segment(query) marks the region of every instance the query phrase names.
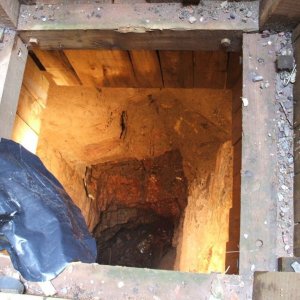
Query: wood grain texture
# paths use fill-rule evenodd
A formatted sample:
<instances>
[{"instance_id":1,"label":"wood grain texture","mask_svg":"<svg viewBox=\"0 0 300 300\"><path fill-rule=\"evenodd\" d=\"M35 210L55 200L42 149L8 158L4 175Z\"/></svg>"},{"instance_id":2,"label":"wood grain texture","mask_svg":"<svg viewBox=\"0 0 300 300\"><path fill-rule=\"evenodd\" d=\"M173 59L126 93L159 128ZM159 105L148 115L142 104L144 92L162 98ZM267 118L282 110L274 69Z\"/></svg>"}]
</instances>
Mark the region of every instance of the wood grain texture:
<instances>
[{"instance_id":1,"label":"wood grain texture","mask_svg":"<svg viewBox=\"0 0 300 300\"><path fill-rule=\"evenodd\" d=\"M43 109L42 107L31 94L24 85L23 85L21 89L18 106L17 111L18 116L38 135L40 131L41 123L41 116Z\"/></svg>"},{"instance_id":2,"label":"wood grain texture","mask_svg":"<svg viewBox=\"0 0 300 300\"><path fill-rule=\"evenodd\" d=\"M162 72L164 87L181 87L185 88L194 87L194 78L193 71L194 67L193 60L193 51L160 51L159 54Z\"/></svg>"},{"instance_id":3,"label":"wood grain texture","mask_svg":"<svg viewBox=\"0 0 300 300\"><path fill-rule=\"evenodd\" d=\"M263 28L270 27L275 29L277 28L282 29L283 27L291 29L295 27L300 21L300 2L297 0L262 0L260 8L260 26Z\"/></svg>"},{"instance_id":4,"label":"wood grain texture","mask_svg":"<svg viewBox=\"0 0 300 300\"><path fill-rule=\"evenodd\" d=\"M18 0L0 0L0 26L3 25L7 27L15 28L17 25L20 5Z\"/></svg>"},{"instance_id":5,"label":"wood grain texture","mask_svg":"<svg viewBox=\"0 0 300 300\"><path fill-rule=\"evenodd\" d=\"M267 300L265 299L279 300L283 299L288 300L294 300L299 298L300 292L300 284L299 286L300 278L300 273L280 272L256 272L254 276L253 295L253 300Z\"/></svg>"},{"instance_id":6,"label":"wood grain texture","mask_svg":"<svg viewBox=\"0 0 300 300\"><path fill-rule=\"evenodd\" d=\"M295 175L294 180L294 223L300 223L300 175L299 173ZM295 238L296 236L296 231L294 234ZM298 238L300 239L300 235Z\"/></svg>"},{"instance_id":7,"label":"wood grain texture","mask_svg":"<svg viewBox=\"0 0 300 300\"><path fill-rule=\"evenodd\" d=\"M72 86L81 85L80 81L68 60L65 55L63 51L43 51L38 48L34 48L33 51L47 71L47 72L51 74L53 81L58 85L68 86Z\"/></svg>"},{"instance_id":8,"label":"wood grain texture","mask_svg":"<svg viewBox=\"0 0 300 300\"><path fill-rule=\"evenodd\" d=\"M0 118L1 122L0 131L0 137L11 138L17 108L21 85L22 83L24 70L27 57L27 50L25 46L19 38L15 36L15 33L7 32L4 36L4 40L2 44L0 42Z\"/></svg>"},{"instance_id":9,"label":"wood grain texture","mask_svg":"<svg viewBox=\"0 0 300 300\"><path fill-rule=\"evenodd\" d=\"M157 51L135 50L130 50L130 56L136 80L138 86L146 88L147 87L151 88L152 87L162 87L163 85L160 65Z\"/></svg>"},{"instance_id":10,"label":"wood grain texture","mask_svg":"<svg viewBox=\"0 0 300 300\"><path fill-rule=\"evenodd\" d=\"M239 52L230 52L228 55L227 77L226 82L226 88L231 89L233 88L238 80L242 78L242 63L241 58L242 60L242 54Z\"/></svg>"},{"instance_id":11,"label":"wood grain texture","mask_svg":"<svg viewBox=\"0 0 300 300\"><path fill-rule=\"evenodd\" d=\"M275 110L275 105L274 101L275 89L274 85L276 72L274 63L276 59L275 50L271 56L269 50L262 46L263 40L259 34L244 34L243 51L243 97L247 98L249 103L247 106L243 106L243 127L242 162L241 211L240 256L240 274L251 274L254 270L259 271L273 271L277 269L277 259L275 254L276 244L276 205L277 201L276 178L275 170L277 158L277 140L268 138L268 133L272 133L276 137ZM271 83L270 87L262 91L257 83L252 81L254 73L258 73ZM265 65L259 65L256 59L251 58L259 57L264 59ZM262 247L257 246L257 240L262 241ZM277 41L272 40L273 48Z\"/></svg>"},{"instance_id":12,"label":"wood grain texture","mask_svg":"<svg viewBox=\"0 0 300 300\"><path fill-rule=\"evenodd\" d=\"M45 107L46 105L48 93L49 85L49 83L47 79L44 75L38 68L34 61L33 60L29 55L28 57L24 74L24 78L23 83L24 85L27 89L41 105Z\"/></svg>"},{"instance_id":13,"label":"wood grain texture","mask_svg":"<svg viewBox=\"0 0 300 300\"><path fill-rule=\"evenodd\" d=\"M221 89L225 88L226 82L227 62L228 58L228 54L223 51L196 51L194 54L194 60L195 64L194 69L194 86L200 88L216 88Z\"/></svg>"},{"instance_id":14,"label":"wood grain texture","mask_svg":"<svg viewBox=\"0 0 300 300\"><path fill-rule=\"evenodd\" d=\"M103 4L99 10L99 4L67 4L57 10L55 4L50 7L45 6L43 11L36 11L34 6L21 5L21 10L18 28L19 33L24 42L28 43L31 38L36 38L40 47L44 49L123 49L128 50L132 49L173 50L215 50L220 49L220 41L225 37L231 39L231 45L228 50L236 50L241 48L241 38L242 32L258 31L258 19L250 18L244 23L240 10L236 11L236 17L233 21L228 19L228 14L219 8L219 3L210 0L206 5L208 11L215 11L219 14L217 20L213 20L209 16L205 22L197 22L192 24L186 19L179 19L178 14L184 9L180 3L158 4L145 3L127 4ZM258 14L258 1L245 2L245 7L254 12L254 16ZM201 16L201 11L195 10L195 16L198 21ZM45 20L44 16L51 16L50 20Z\"/></svg>"},{"instance_id":15,"label":"wood grain texture","mask_svg":"<svg viewBox=\"0 0 300 300\"><path fill-rule=\"evenodd\" d=\"M76 72L82 83L87 86L106 87L136 87L136 82L132 66L128 51L112 50L82 50L78 51L70 50L65 50L66 55Z\"/></svg>"},{"instance_id":16,"label":"wood grain texture","mask_svg":"<svg viewBox=\"0 0 300 300\"><path fill-rule=\"evenodd\" d=\"M300 255L300 225L299 223L294 226L294 255L299 257Z\"/></svg>"}]
</instances>

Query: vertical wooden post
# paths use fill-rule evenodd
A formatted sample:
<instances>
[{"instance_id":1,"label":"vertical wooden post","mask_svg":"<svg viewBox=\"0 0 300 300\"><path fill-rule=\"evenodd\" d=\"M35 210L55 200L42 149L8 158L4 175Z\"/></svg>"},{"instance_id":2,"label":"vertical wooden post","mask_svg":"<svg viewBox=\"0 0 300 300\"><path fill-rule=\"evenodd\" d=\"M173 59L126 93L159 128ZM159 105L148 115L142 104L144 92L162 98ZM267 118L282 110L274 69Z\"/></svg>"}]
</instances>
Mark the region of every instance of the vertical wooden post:
<instances>
[{"instance_id":1,"label":"vertical wooden post","mask_svg":"<svg viewBox=\"0 0 300 300\"><path fill-rule=\"evenodd\" d=\"M11 138L19 97L28 52L26 47L16 35L14 31L5 31L3 41L0 45L0 137Z\"/></svg>"}]
</instances>

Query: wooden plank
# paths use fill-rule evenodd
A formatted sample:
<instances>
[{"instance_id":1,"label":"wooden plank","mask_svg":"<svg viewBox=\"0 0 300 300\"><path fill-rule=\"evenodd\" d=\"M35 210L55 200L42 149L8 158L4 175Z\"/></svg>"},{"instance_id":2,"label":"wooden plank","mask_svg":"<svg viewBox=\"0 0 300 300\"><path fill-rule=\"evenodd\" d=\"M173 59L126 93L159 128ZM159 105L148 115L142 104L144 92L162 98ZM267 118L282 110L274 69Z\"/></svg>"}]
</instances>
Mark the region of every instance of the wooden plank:
<instances>
[{"instance_id":1,"label":"wooden plank","mask_svg":"<svg viewBox=\"0 0 300 300\"><path fill-rule=\"evenodd\" d=\"M294 180L294 223L300 223L300 173L299 173L295 175ZM298 160L298 157L297 158Z\"/></svg>"},{"instance_id":2,"label":"wooden plank","mask_svg":"<svg viewBox=\"0 0 300 300\"><path fill-rule=\"evenodd\" d=\"M19 115L17 114L15 119L13 131L12 136L12 140L20 144L24 147L29 151L35 154L36 152L38 141L38 135L33 130L25 121L21 119Z\"/></svg>"},{"instance_id":3,"label":"wooden plank","mask_svg":"<svg viewBox=\"0 0 300 300\"><path fill-rule=\"evenodd\" d=\"M232 111L233 113L240 109L242 105L242 76L240 76L240 77L232 89Z\"/></svg>"},{"instance_id":4,"label":"wooden plank","mask_svg":"<svg viewBox=\"0 0 300 300\"><path fill-rule=\"evenodd\" d=\"M182 88L194 87L193 68L193 51L160 51L159 54L162 72L164 87L184 87Z\"/></svg>"},{"instance_id":5,"label":"wooden plank","mask_svg":"<svg viewBox=\"0 0 300 300\"><path fill-rule=\"evenodd\" d=\"M278 270L282 272L295 272L291 265L295 262L299 263L300 265L300 258L298 257L282 257L278 259Z\"/></svg>"},{"instance_id":6,"label":"wooden plank","mask_svg":"<svg viewBox=\"0 0 300 300\"><path fill-rule=\"evenodd\" d=\"M233 175L236 176L240 176L241 172L241 166L242 148L242 139L240 139L234 146L234 154L233 159L234 157L233 166ZM240 181L239 179L238 184ZM234 184L235 186L235 183Z\"/></svg>"},{"instance_id":7,"label":"wooden plank","mask_svg":"<svg viewBox=\"0 0 300 300\"><path fill-rule=\"evenodd\" d=\"M78 77L65 55L63 51L43 51L36 47L33 51L38 58L41 62L47 71L47 72L51 74L54 82L58 85L67 86L71 86L82 85Z\"/></svg>"},{"instance_id":8,"label":"wooden plank","mask_svg":"<svg viewBox=\"0 0 300 300\"><path fill-rule=\"evenodd\" d=\"M136 50L130 50L130 56L131 60L138 87L163 87L160 65L158 55L156 51Z\"/></svg>"},{"instance_id":9,"label":"wooden plank","mask_svg":"<svg viewBox=\"0 0 300 300\"><path fill-rule=\"evenodd\" d=\"M201 88L214 88L221 89L225 88L226 83L227 69L227 62L228 56L226 52L222 51L212 51L206 52L202 51L198 51L194 53L194 60L195 64L194 69L194 86Z\"/></svg>"},{"instance_id":10,"label":"wooden plank","mask_svg":"<svg viewBox=\"0 0 300 300\"><path fill-rule=\"evenodd\" d=\"M82 83L87 86L104 87L135 87L136 83L132 65L127 51L113 50L82 50L78 51L70 50L65 50L65 53L76 72Z\"/></svg>"},{"instance_id":11,"label":"wooden plank","mask_svg":"<svg viewBox=\"0 0 300 300\"><path fill-rule=\"evenodd\" d=\"M15 28L17 25L19 13L20 5L18 0L0 0L0 26L3 25L7 27Z\"/></svg>"},{"instance_id":12,"label":"wooden plank","mask_svg":"<svg viewBox=\"0 0 300 300\"><path fill-rule=\"evenodd\" d=\"M300 256L300 224L298 223L299 224L295 224L294 229L294 255L296 256Z\"/></svg>"},{"instance_id":13,"label":"wooden plank","mask_svg":"<svg viewBox=\"0 0 300 300\"><path fill-rule=\"evenodd\" d=\"M293 33L292 38L294 42L300 37L300 22L297 27L293 30Z\"/></svg>"},{"instance_id":14,"label":"wooden plank","mask_svg":"<svg viewBox=\"0 0 300 300\"><path fill-rule=\"evenodd\" d=\"M251 274L254 270L259 271L271 271L276 270L277 266L276 247L276 227L277 229L276 216L277 191L273 180L277 159L277 140L268 138L268 132L277 137L275 133L277 129L275 122L272 120L276 118L276 113L274 109L275 81L276 72L274 62L276 59L275 51L271 53L272 47L276 46L276 42L275 38L271 38L272 46L271 48L263 47L263 39L260 34L245 34L243 44L243 97L248 99L248 105L243 107L243 124L242 162L241 217L240 254L240 274ZM264 79L271 83L269 88L262 91L259 86L259 83L251 81L255 72L264 77ZM265 63L262 65L257 62L257 57L264 59Z\"/></svg>"},{"instance_id":15,"label":"wooden plank","mask_svg":"<svg viewBox=\"0 0 300 300\"><path fill-rule=\"evenodd\" d=\"M226 88L231 89L233 88L240 78L242 78L242 62L241 60L242 56L240 52L230 52L228 55L228 62L227 73Z\"/></svg>"},{"instance_id":16,"label":"wooden plank","mask_svg":"<svg viewBox=\"0 0 300 300\"><path fill-rule=\"evenodd\" d=\"M25 46L19 38L15 37L15 33L10 31L5 33L3 43L0 43L0 118L1 122L0 131L0 137L10 138L12 133L19 97L27 55L27 50Z\"/></svg>"},{"instance_id":17,"label":"wooden plank","mask_svg":"<svg viewBox=\"0 0 300 300\"><path fill-rule=\"evenodd\" d=\"M233 113L232 128L232 142L234 146L241 138L242 134L242 109L240 109Z\"/></svg>"},{"instance_id":18,"label":"wooden plank","mask_svg":"<svg viewBox=\"0 0 300 300\"><path fill-rule=\"evenodd\" d=\"M43 109L43 108L35 99L27 89L24 85L23 85L21 89L17 111L17 113L24 122L37 134L39 134L41 125L41 116Z\"/></svg>"},{"instance_id":19,"label":"wooden plank","mask_svg":"<svg viewBox=\"0 0 300 300\"><path fill-rule=\"evenodd\" d=\"M300 21L300 4L298 0L264 0L261 2L260 15L260 26L263 28L275 28L273 29L279 28L281 31L282 27L291 29L295 27Z\"/></svg>"},{"instance_id":20,"label":"wooden plank","mask_svg":"<svg viewBox=\"0 0 300 300\"><path fill-rule=\"evenodd\" d=\"M42 49L97 49L101 48L108 49L117 49L188 50L215 50L220 49L220 41L225 37L231 39L231 45L228 50L241 49L241 35L243 31L249 32L258 30L258 18L249 18L244 22L244 13L238 9L238 3L231 3L236 15L235 19L228 18L228 12L221 10L219 2L209 1L205 6L205 11L199 10L194 10L193 15L198 21L194 23L189 22L188 18L183 17L186 9L180 3L153 4L149 3L121 4L104 4L99 7L98 3L90 4L65 4L57 9L57 5L45 6L43 11L36 10L34 6L21 5L21 9L18 27L19 34L26 43L35 39ZM254 16L258 14L258 1L245 2L245 10L251 10ZM211 11L215 11L217 17L212 20ZM199 22L204 13L206 22ZM44 18L50 16L49 20Z\"/></svg>"},{"instance_id":21,"label":"wooden plank","mask_svg":"<svg viewBox=\"0 0 300 300\"><path fill-rule=\"evenodd\" d=\"M49 83L47 79L44 75L42 71L40 71L33 60L29 55L28 57L24 74L24 79L23 83L24 85L27 89L44 108L46 105L48 94L49 87Z\"/></svg>"},{"instance_id":22,"label":"wooden plank","mask_svg":"<svg viewBox=\"0 0 300 300\"><path fill-rule=\"evenodd\" d=\"M278 272L256 272L254 276L253 293L253 300L264 300L268 299L277 300L282 299L289 300L293 300L297 299L300 294L300 284L299 286L300 278L300 273Z\"/></svg>"},{"instance_id":23,"label":"wooden plank","mask_svg":"<svg viewBox=\"0 0 300 300\"><path fill-rule=\"evenodd\" d=\"M298 127L300 124L300 82L299 75L296 77L296 81L293 88L293 94L295 103L294 108L294 127ZM300 59L300 39L299 37L295 43L295 57L298 71L299 73Z\"/></svg>"}]
</instances>

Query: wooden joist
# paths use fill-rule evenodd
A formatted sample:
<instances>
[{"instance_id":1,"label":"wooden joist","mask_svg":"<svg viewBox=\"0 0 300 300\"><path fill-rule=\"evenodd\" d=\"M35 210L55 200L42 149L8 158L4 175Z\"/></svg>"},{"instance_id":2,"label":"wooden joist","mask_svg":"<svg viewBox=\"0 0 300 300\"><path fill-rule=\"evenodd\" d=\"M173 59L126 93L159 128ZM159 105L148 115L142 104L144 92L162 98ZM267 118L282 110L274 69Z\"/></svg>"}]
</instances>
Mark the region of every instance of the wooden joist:
<instances>
[{"instance_id":1,"label":"wooden joist","mask_svg":"<svg viewBox=\"0 0 300 300\"><path fill-rule=\"evenodd\" d=\"M0 0L0 27L3 26L11 28L15 28L17 25L20 5L18 0Z\"/></svg>"},{"instance_id":2,"label":"wooden joist","mask_svg":"<svg viewBox=\"0 0 300 300\"><path fill-rule=\"evenodd\" d=\"M261 28L269 28L282 30L282 28L286 28L291 29L295 27L300 21L300 2L297 0L262 0L260 7L260 24Z\"/></svg>"},{"instance_id":3,"label":"wooden joist","mask_svg":"<svg viewBox=\"0 0 300 300\"><path fill-rule=\"evenodd\" d=\"M24 42L35 41L43 49L90 49L105 48L118 49L187 50L219 50L221 46L221 40L227 38L232 40L228 50L236 50L241 48L241 38L242 32L258 31L258 22L257 17L245 18L245 11L252 10L254 16L258 16L258 1L245 2L245 10L236 9L234 19L230 19L230 13L221 7L220 2L209 1L200 9L195 7L192 13L186 12L186 8L178 3L163 3L159 4L147 3L123 4L71 4L44 6L43 10L36 10L35 6L21 5L18 29L20 35ZM214 16L210 15L213 10ZM191 20L188 16L193 16ZM236 5L233 1L232 6Z\"/></svg>"}]
</instances>

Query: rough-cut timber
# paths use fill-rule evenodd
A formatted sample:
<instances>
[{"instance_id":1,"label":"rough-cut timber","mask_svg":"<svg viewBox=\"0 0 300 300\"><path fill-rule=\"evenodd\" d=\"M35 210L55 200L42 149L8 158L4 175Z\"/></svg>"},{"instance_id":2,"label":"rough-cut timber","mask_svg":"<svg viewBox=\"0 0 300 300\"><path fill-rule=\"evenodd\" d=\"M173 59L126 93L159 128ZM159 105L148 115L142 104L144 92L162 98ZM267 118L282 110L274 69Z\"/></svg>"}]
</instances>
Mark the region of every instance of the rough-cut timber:
<instances>
[{"instance_id":1,"label":"rough-cut timber","mask_svg":"<svg viewBox=\"0 0 300 300\"><path fill-rule=\"evenodd\" d=\"M225 274L204 274L175 272L137 268L116 267L93 264L72 263L68 265L66 269L51 282L57 292L56 297L62 297L68 299L101 299L105 300L118 299L130 299L134 300L147 299L175 299L179 300L194 299L219 299L217 297L221 295L222 299L251 299L251 287L249 282L238 276L229 276ZM0 269L0 275L18 276L18 272L14 271L8 257L0 256L0 264L4 267ZM38 283L30 282L26 282L26 293L35 295L43 293Z\"/></svg>"},{"instance_id":2,"label":"rough-cut timber","mask_svg":"<svg viewBox=\"0 0 300 300\"><path fill-rule=\"evenodd\" d=\"M294 234L294 254L300 257L300 232L299 228L300 218L300 81L299 76L297 76L293 91L294 93L294 128L295 135L294 136L294 162L295 168L294 191L294 223L296 224ZM300 26L299 24L295 30L294 29L293 36L295 52L295 57L297 66L300 66Z\"/></svg>"},{"instance_id":3,"label":"rough-cut timber","mask_svg":"<svg viewBox=\"0 0 300 300\"><path fill-rule=\"evenodd\" d=\"M283 299L287 300L291 300L298 299L300 294L300 284L299 286L300 278L300 273L278 272L257 272L254 277L253 296L253 300L267 300L265 299L279 300Z\"/></svg>"},{"instance_id":4,"label":"rough-cut timber","mask_svg":"<svg viewBox=\"0 0 300 300\"><path fill-rule=\"evenodd\" d=\"M275 170L277 158L276 150L275 115L275 106L274 102L275 88L274 84L275 72L275 63L276 57L273 49L275 42L275 38L271 38L272 46L268 47L264 47L265 40L258 34L245 34L243 42L243 95L244 105L242 109L243 126L242 163L241 216L240 241L240 274L250 274L254 271L273 271L277 269L276 246L276 201L277 197L276 186L276 175ZM253 82L254 76L263 76L264 82L268 81L270 85L267 89L260 89L260 82ZM259 65L261 59L265 62Z\"/></svg>"},{"instance_id":5,"label":"rough-cut timber","mask_svg":"<svg viewBox=\"0 0 300 300\"><path fill-rule=\"evenodd\" d=\"M3 43L0 43L0 118L1 122L0 131L0 137L10 138L12 133L18 102L23 76L27 55L27 50L25 46L19 38L15 36L15 33L7 31L4 35Z\"/></svg>"},{"instance_id":6,"label":"rough-cut timber","mask_svg":"<svg viewBox=\"0 0 300 300\"><path fill-rule=\"evenodd\" d=\"M279 29L286 28L291 29L295 27L300 21L300 2L297 0L262 0L260 7L260 26L263 28L270 28Z\"/></svg>"},{"instance_id":7,"label":"rough-cut timber","mask_svg":"<svg viewBox=\"0 0 300 300\"><path fill-rule=\"evenodd\" d=\"M165 3L157 4L147 3L125 4L72 4L44 6L42 10L36 10L35 6L21 5L18 28L21 38L27 43L31 38L36 40L41 48L45 49L106 48L139 49L191 50L216 50L221 48L220 42L224 38L232 39L229 50L235 50L241 47L241 32L249 32L258 30L258 1L243 2L244 9L240 11L238 2L230 4L235 8L235 18L230 18L229 10L222 7L220 1L208 1L198 7L187 8L178 3ZM249 9L252 13L251 17L246 18L246 13Z\"/></svg>"},{"instance_id":8,"label":"rough-cut timber","mask_svg":"<svg viewBox=\"0 0 300 300\"><path fill-rule=\"evenodd\" d=\"M17 25L18 18L19 14L19 9L20 5L18 0L0 0L0 26L3 25L7 27L15 28Z\"/></svg>"}]
</instances>

